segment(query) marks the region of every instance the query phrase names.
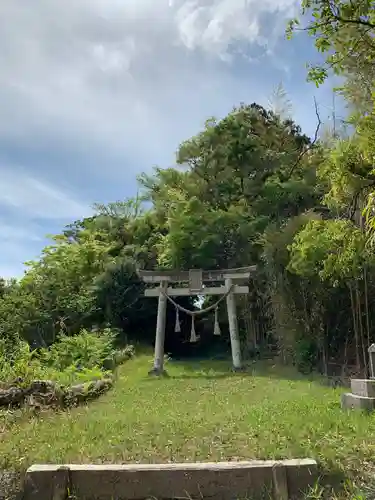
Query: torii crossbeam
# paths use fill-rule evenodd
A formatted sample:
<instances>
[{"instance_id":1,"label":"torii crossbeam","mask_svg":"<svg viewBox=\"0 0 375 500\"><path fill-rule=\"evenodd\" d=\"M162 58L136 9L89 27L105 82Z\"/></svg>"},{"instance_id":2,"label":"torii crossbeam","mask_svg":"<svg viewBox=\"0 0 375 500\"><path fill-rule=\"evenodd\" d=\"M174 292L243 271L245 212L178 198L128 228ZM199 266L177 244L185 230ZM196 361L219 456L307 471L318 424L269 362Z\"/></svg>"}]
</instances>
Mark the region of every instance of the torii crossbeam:
<instances>
[{"instance_id":1,"label":"torii crossbeam","mask_svg":"<svg viewBox=\"0 0 375 500\"><path fill-rule=\"evenodd\" d=\"M248 282L251 275L255 273L256 265L242 268L206 271L198 269L187 271L137 271L140 278L147 284L159 286L145 290L145 297L158 297L158 308L156 332L154 364L153 368L149 373L153 375L164 375L164 347L166 320L166 313L168 297L200 295L206 296L211 295L225 295L227 306L233 366L233 371L241 371L242 363L235 298L235 294L247 294L249 290L248 286L238 284L242 281ZM205 286L205 282L222 282L225 284L218 286ZM183 284L187 283L189 286L174 288L174 283Z\"/></svg>"}]
</instances>

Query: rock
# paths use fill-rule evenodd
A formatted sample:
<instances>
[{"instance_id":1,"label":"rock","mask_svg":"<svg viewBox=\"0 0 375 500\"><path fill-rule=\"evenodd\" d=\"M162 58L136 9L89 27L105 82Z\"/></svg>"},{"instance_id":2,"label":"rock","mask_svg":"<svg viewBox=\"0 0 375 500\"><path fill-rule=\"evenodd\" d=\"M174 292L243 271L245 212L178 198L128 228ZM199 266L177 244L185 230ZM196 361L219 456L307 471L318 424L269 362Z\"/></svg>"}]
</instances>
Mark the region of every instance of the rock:
<instances>
[{"instance_id":1,"label":"rock","mask_svg":"<svg viewBox=\"0 0 375 500\"><path fill-rule=\"evenodd\" d=\"M25 403L27 406L36 410L49 407L50 408L57 408L62 406L62 392L58 391L47 393L33 393L26 396Z\"/></svg>"},{"instance_id":2,"label":"rock","mask_svg":"<svg viewBox=\"0 0 375 500\"><path fill-rule=\"evenodd\" d=\"M25 389L20 388L16 387L12 387L8 389L0 389L0 406L16 406L21 404L24 400L26 393Z\"/></svg>"},{"instance_id":3,"label":"rock","mask_svg":"<svg viewBox=\"0 0 375 500\"><path fill-rule=\"evenodd\" d=\"M113 380L108 378L106 379L99 380L90 384L88 389L90 393L93 393L99 395L107 391L113 386Z\"/></svg>"},{"instance_id":4,"label":"rock","mask_svg":"<svg viewBox=\"0 0 375 500\"><path fill-rule=\"evenodd\" d=\"M115 360L116 366L123 364L124 362L128 360L132 357L132 353L129 350L125 349L124 350L118 351L115 355Z\"/></svg>"},{"instance_id":5,"label":"rock","mask_svg":"<svg viewBox=\"0 0 375 500\"><path fill-rule=\"evenodd\" d=\"M103 360L103 368L108 371L114 371L116 367L122 364L133 357L135 353L134 346L129 346L123 349L118 350L111 356L109 356Z\"/></svg>"},{"instance_id":6,"label":"rock","mask_svg":"<svg viewBox=\"0 0 375 500\"><path fill-rule=\"evenodd\" d=\"M0 389L0 406L11 407L25 405L35 410L39 410L46 407L56 407L71 406L98 397L112 387L114 381L110 378L99 380L84 384L79 384L63 389L55 383L51 381L35 380L26 388L12 387L4 389Z\"/></svg>"},{"instance_id":7,"label":"rock","mask_svg":"<svg viewBox=\"0 0 375 500\"><path fill-rule=\"evenodd\" d=\"M51 381L47 380L34 380L26 390L25 404L35 410L39 410L46 407L57 407L61 406L62 398L62 392L59 386L55 383Z\"/></svg>"},{"instance_id":8,"label":"rock","mask_svg":"<svg viewBox=\"0 0 375 500\"><path fill-rule=\"evenodd\" d=\"M85 384L80 384L72 386L68 389L73 395L77 394L81 394L85 392Z\"/></svg>"},{"instance_id":9,"label":"rock","mask_svg":"<svg viewBox=\"0 0 375 500\"><path fill-rule=\"evenodd\" d=\"M108 391L113 385L113 380L109 378L104 379L91 382L88 384L81 384L73 386L67 389L63 396L64 404L67 406L77 405L78 404L98 397L102 394Z\"/></svg>"},{"instance_id":10,"label":"rock","mask_svg":"<svg viewBox=\"0 0 375 500\"><path fill-rule=\"evenodd\" d=\"M29 395L30 394L34 394L36 393L41 394L45 394L53 392L55 392L56 388L56 384L54 382L47 380L34 380L30 385L27 391Z\"/></svg>"}]
</instances>

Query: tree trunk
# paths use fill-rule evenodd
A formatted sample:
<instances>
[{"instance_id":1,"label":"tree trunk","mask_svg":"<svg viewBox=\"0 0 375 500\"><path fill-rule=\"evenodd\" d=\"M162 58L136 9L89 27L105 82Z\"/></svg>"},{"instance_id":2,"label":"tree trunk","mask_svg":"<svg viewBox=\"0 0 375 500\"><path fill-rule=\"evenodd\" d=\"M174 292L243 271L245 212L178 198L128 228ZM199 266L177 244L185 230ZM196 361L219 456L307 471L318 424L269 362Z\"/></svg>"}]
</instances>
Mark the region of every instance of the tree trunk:
<instances>
[{"instance_id":1,"label":"tree trunk","mask_svg":"<svg viewBox=\"0 0 375 500\"><path fill-rule=\"evenodd\" d=\"M358 283L358 281L356 281L356 290L357 312L358 318L359 336L359 340L361 344L362 350L362 358L363 356L362 365L365 371L364 375L366 378L367 374L367 360L365 344L363 325L362 314L361 300L359 288Z\"/></svg>"},{"instance_id":2,"label":"tree trunk","mask_svg":"<svg viewBox=\"0 0 375 500\"><path fill-rule=\"evenodd\" d=\"M366 325L367 343L367 353L371 343L370 322L369 308L368 293L367 271L365 267L364 272L364 284L365 304Z\"/></svg>"},{"instance_id":3,"label":"tree trunk","mask_svg":"<svg viewBox=\"0 0 375 500\"><path fill-rule=\"evenodd\" d=\"M356 367L359 372L360 368L360 356L359 343L358 326L356 313L355 300L352 286L349 282L350 297L351 303L351 309L353 321L354 334L355 338L355 345L356 363Z\"/></svg>"}]
</instances>

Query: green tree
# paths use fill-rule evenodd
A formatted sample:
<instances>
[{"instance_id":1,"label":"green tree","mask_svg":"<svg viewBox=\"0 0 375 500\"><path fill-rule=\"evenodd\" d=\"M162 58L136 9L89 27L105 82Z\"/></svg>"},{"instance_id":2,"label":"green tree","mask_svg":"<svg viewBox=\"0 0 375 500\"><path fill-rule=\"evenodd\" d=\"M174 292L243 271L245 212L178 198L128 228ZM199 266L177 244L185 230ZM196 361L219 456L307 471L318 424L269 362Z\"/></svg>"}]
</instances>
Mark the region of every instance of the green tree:
<instances>
[{"instance_id":1,"label":"green tree","mask_svg":"<svg viewBox=\"0 0 375 500\"><path fill-rule=\"evenodd\" d=\"M55 236L53 245L44 248L40 261L28 262L29 269L25 275L20 281L2 300L0 314L3 326L9 337L16 334L37 345L48 345L54 342L59 332L74 333L92 321L96 313L92 286L94 277L104 269L104 265L109 259L107 246L93 239L87 238L84 242L71 244L65 242L61 236Z\"/></svg>"},{"instance_id":2,"label":"green tree","mask_svg":"<svg viewBox=\"0 0 375 500\"><path fill-rule=\"evenodd\" d=\"M261 250L257 239L271 222L281 222L315 205L319 199L319 190L316 183L315 168L310 154L312 146L309 140L295 123L289 119L284 120L256 104L236 108L220 121L213 119L208 120L203 131L181 144L177 152L177 162L182 169L156 169L153 176L142 175L140 180L147 198L153 203L156 221L161 225L156 244L159 265L167 267L227 267L258 262Z\"/></svg>"},{"instance_id":3,"label":"green tree","mask_svg":"<svg viewBox=\"0 0 375 500\"><path fill-rule=\"evenodd\" d=\"M374 0L354 0L349 2L345 0L301 0L301 7L302 19L295 19L291 20L287 30L289 35L298 30L306 30L314 39L317 50L326 56L324 65L318 66L310 66L309 73L309 79L319 85L325 81L331 71L339 75L358 74L358 80L352 80L351 84L360 81L364 75L374 74L373 65L375 53L374 37L375 19ZM363 94L368 96L368 88ZM301 27L305 21L307 25Z\"/></svg>"}]
</instances>

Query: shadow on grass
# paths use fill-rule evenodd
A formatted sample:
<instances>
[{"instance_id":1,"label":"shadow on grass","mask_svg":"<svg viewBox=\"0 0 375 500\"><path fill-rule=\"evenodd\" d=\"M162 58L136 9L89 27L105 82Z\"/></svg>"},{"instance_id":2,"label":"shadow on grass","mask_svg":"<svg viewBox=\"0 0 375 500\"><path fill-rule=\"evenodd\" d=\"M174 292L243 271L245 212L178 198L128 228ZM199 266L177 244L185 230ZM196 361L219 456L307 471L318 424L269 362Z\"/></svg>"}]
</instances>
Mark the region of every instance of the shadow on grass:
<instances>
[{"instance_id":1,"label":"shadow on grass","mask_svg":"<svg viewBox=\"0 0 375 500\"><path fill-rule=\"evenodd\" d=\"M254 369L253 367L247 368L239 372L233 372L229 365L227 372L222 372L212 373L212 369L208 369L201 366L192 367L194 366L184 366L184 370L187 373L181 373L175 374L172 370L168 369L168 365L165 367L166 373L162 378L174 380L223 380L231 378L242 378L262 377L274 380L301 381L310 382L316 382L316 381L307 377L302 375L290 376L265 370ZM156 376L148 376L145 374L145 380L154 380Z\"/></svg>"},{"instance_id":2,"label":"shadow on grass","mask_svg":"<svg viewBox=\"0 0 375 500\"><path fill-rule=\"evenodd\" d=\"M232 367L231 360L212 360L196 359L187 360L181 359L177 360L174 359L167 361L166 368L177 366L187 373L176 375L170 374L171 378L180 378L185 379L189 378L216 379L220 379L236 377L265 377L277 380L301 381L322 382L322 377L317 375L305 375L299 372L293 367L289 367L281 365L276 361L271 360L263 361L249 361L245 363L243 371L237 372L233 372Z\"/></svg>"},{"instance_id":3,"label":"shadow on grass","mask_svg":"<svg viewBox=\"0 0 375 500\"><path fill-rule=\"evenodd\" d=\"M174 380L210 380L227 379L229 375L223 374L212 375L208 374L200 373L196 375L181 374L177 375L173 375L167 374L160 378L162 378ZM145 379L147 380L151 380L155 379L154 375L149 377Z\"/></svg>"},{"instance_id":4,"label":"shadow on grass","mask_svg":"<svg viewBox=\"0 0 375 500\"><path fill-rule=\"evenodd\" d=\"M175 360L173 359L170 364L182 367L184 371L189 372L196 373L195 377L207 378L221 378L237 376L247 376L264 377L269 379L293 381L302 381L312 383L319 386L333 389L335 388L346 389L351 386L339 377L332 376L328 377L316 372L306 374L299 372L295 366L282 365L277 359L257 360L249 360L244 363L244 371L237 373L232 372L232 365L230 359L222 360L198 359L185 359ZM215 377L212 373L219 374Z\"/></svg>"},{"instance_id":5,"label":"shadow on grass","mask_svg":"<svg viewBox=\"0 0 375 500\"><path fill-rule=\"evenodd\" d=\"M268 359L266 360L247 360L244 364L244 369L239 372L232 371L232 362L231 358L222 359L188 358L170 358L165 362L165 367L169 378L175 379L188 380L200 379L205 380L221 380L236 377L263 377L273 381L282 380L290 382L303 382L310 383L328 389L334 389L338 388L344 391L347 387L339 381L337 382L334 377L326 377L317 373L304 374L296 370L296 367L283 365L277 360Z\"/></svg>"},{"instance_id":6,"label":"shadow on grass","mask_svg":"<svg viewBox=\"0 0 375 500\"><path fill-rule=\"evenodd\" d=\"M373 500L375 497L375 482L372 474L367 474L361 478L358 473L346 473L340 469L332 469L329 471L320 468L320 473L318 481L308 494L304 498L311 500Z\"/></svg>"}]
</instances>

